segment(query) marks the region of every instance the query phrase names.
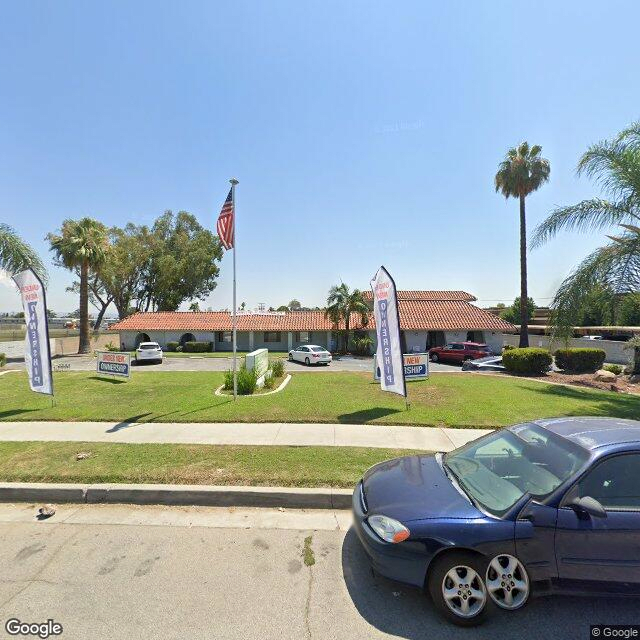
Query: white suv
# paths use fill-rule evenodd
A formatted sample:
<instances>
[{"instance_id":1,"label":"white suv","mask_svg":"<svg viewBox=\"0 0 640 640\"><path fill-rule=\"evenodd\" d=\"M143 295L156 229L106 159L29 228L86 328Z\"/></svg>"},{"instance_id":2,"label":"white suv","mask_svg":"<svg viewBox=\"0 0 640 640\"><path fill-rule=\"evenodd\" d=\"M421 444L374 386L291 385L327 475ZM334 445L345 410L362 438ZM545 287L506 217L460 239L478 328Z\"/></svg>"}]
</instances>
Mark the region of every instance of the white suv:
<instances>
[{"instance_id":1,"label":"white suv","mask_svg":"<svg viewBox=\"0 0 640 640\"><path fill-rule=\"evenodd\" d=\"M149 361L162 363L163 359L163 353L162 349L157 342L141 342L136 350L136 362Z\"/></svg>"}]
</instances>

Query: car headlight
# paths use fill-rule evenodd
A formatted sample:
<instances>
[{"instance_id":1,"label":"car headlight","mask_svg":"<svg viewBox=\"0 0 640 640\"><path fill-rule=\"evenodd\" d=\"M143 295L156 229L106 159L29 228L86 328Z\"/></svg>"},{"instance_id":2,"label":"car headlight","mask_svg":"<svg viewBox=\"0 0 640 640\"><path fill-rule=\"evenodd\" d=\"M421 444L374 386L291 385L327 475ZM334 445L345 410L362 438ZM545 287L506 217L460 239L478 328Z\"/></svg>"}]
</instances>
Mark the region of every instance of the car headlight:
<instances>
[{"instance_id":1,"label":"car headlight","mask_svg":"<svg viewBox=\"0 0 640 640\"><path fill-rule=\"evenodd\" d=\"M376 534L385 541L391 543L399 543L405 540L410 536L410 530L398 521L383 515L372 515L367 520L369 524Z\"/></svg>"}]
</instances>

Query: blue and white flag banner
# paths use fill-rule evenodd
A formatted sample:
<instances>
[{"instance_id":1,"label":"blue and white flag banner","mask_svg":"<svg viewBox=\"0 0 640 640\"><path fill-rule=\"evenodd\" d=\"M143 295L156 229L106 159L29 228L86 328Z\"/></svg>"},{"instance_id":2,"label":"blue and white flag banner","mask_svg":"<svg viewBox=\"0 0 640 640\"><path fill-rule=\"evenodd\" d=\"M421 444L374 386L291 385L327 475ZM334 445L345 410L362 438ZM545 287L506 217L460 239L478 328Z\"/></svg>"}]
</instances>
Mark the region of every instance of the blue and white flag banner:
<instances>
[{"instance_id":1,"label":"blue and white flag banner","mask_svg":"<svg viewBox=\"0 0 640 640\"><path fill-rule=\"evenodd\" d=\"M26 326L25 345L25 364L27 371L31 390L38 393L53 395L53 387L47 313L45 292L43 284L31 268L12 276L21 294Z\"/></svg>"},{"instance_id":2,"label":"blue and white flag banner","mask_svg":"<svg viewBox=\"0 0 640 640\"><path fill-rule=\"evenodd\" d=\"M373 297L373 309L376 326L377 340L377 348L376 353L377 365L380 371L380 380L382 390L398 394L407 397L400 333L399 316L396 289L394 280L382 265L371 282Z\"/></svg>"}]
</instances>

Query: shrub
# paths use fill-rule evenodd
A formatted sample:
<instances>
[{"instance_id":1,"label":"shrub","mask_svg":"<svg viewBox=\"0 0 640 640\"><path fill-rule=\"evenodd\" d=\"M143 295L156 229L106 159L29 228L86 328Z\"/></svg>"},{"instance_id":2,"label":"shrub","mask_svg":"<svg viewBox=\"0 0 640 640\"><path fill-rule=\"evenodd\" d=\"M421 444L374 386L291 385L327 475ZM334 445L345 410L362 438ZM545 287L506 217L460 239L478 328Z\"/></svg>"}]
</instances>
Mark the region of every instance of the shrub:
<instances>
[{"instance_id":1,"label":"shrub","mask_svg":"<svg viewBox=\"0 0 640 640\"><path fill-rule=\"evenodd\" d=\"M359 355L365 356L370 354L371 348L373 345L373 341L371 337L366 335L359 337L354 337L352 343L352 347L355 353Z\"/></svg>"},{"instance_id":2,"label":"shrub","mask_svg":"<svg viewBox=\"0 0 640 640\"><path fill-rule=\"evenodd\" d=\"M275 376L267 374L265 377L264 382L264 388L267 389L273 389L275 385Z\"/></svg>"},{"instance_id":3,"label":"shrub","mask_svg":"<svg viewBox=\"0 0 640 640\"><path fill-rule=\"evenodd\" d=\"M179 353L183 352L183 347L182 345L178 345L176 348L176 352L180 352Z\"/></svg>"},{"instance_id":4,"label":"shrub","mask_svg":"<svg viewBox=\"0 0 640 640\"><path fill-rule=\"evenodd\" d=\"M556 364L560 369L579 373L584 372L594 372L601 368L604 362L606 355L605 351L601 349L591 348L569 348L567 349L560 349L555 352L555 358Z\"/></svg>"},{"instance_id":5,"label":"shrub","mask_svg":"<svg viewBox=\"0 0 640 640\"><path fill-rule=\"evenodd\" d=\"M503 364L508 372L523 375L540 375L546 373L550 368L552 364L552 356L548 350L541 348L527 347L529 348L515 348L508 350L503 353Z\"/></svg>"},{"instance_id":6,"label":"shrub","mask_svg":"<svg viewBox=\"0 0 640 640\"><path fill-rule=\"evenodd\" d=\"M167 342L167 351L170 352L176 352L179 345L179 343L178 342L170 341L172 342Z\"/></svg>"},{"instance_id":7,"label":"shrub","mask_svg":"<svg viewBox=\"0 0 640 640\"><path fill-rule=\"evenodd\" d=\"M624 368L622 365L614 364L605 364L602 368L605 370L615 374L615 375L619 375L624 372Z\"/></svg>"},{"instance_id":8,"label":"shrub","mask_svg":"<svg viewBox=\"0 0 640 640\"><path fill-rule=\"evenodd\" d=\"M6 357L5 353L0 353L0 368L4 367L6 363Z\"/></svg>"},{"instance_id":9,"label":"shrub","mask_svg":"<svg viewBox=\"0 0 640 640\"><path fill-rule=\"evenodd\" d=\"M237 389L239 395L249 395L254 393L257 385L257 376L254 370L248 370L244 364L237 370ZM224 384L224 390L233 390L233 371L228 369L225 373Z\"/></svg>"},{"instance_id":10,"label":"shrub","mask_svg":"<svg viewBox=\"0 0 640 640\"><path fill-rule=\"evenodd\" d=\"M284 376L285 367L284 360L280 359L275 359L270 362L270 367L273 378L278 378Z\"/></svg>"},{"instance_id":11,"label":"shrub","mask_svg":"<svg viewBox=\"0 0 640 640\"><path fill-rule=\"evenodd\" d=\"M517 348L512 345L511 345L508 344L503 346L503 353L506 351L513 350L511 349Z\"/></svg>"},{"instance_id":12,"label":"shrub","mask_svg":"<svg viewBox=\"0 0 640 640\"><path fill-rule=\"evenodd\" d=\"M105 345L105 349L110 352L117 352L119 351L119 347L118 347L112 343L114 342L110 342Z\"/></svg>"},{"instance_id":13,"label":"shrub","mask_svg":"<svg viewBox=\"0 0 640 640\"><path fill-rule=\"evenodd\" d=\"M183 348L184 352L193 353L211 352L211 342L199 341L189 341L184 343Z\"/></svg>"}]
</instances>

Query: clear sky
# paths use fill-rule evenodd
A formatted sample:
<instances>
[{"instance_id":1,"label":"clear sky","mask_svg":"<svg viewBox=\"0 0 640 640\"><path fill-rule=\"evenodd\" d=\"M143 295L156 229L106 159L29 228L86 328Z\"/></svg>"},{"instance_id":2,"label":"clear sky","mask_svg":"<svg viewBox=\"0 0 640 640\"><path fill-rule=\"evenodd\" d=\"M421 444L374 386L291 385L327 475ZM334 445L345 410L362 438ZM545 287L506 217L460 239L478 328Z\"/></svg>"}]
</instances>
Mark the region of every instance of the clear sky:
<instances>
[{"instance_id":1,"label":"clear sky","mask_svg":"<svg viewBox=\"0 0 640 640\"><path fill-rule=\"evenodd\" d=\"M323 305L329 286L341 281L365 289L380 263L386 265L402 289L463 289L476 294L482 305L511 300L519 291L518 204L494 193L493 175L506 149L524 139L541 145L552 166L550 183L527 200L530 229L554 207L598 194L597 186L575 175L576 161L589 144L613 135L640 116L639 3L610 1L356 2L19 2L6 0L0 9L0 220L9 223L52 264L44 234L59 228L63 219L90 215L109 225L151 222L166 209L188 210L213 229L232 175L237 177L238 297L252 307L259 302L277 306L297 297L304 305ZM530 291L538 303L545 303L572 266L605 239L601 234L565 235L530 255ZM56 312L77 309L77 298L64 290L72 281L69 273L51 266L49 304ZM223 259L218 288L201 306L219 308L231 306L231 254ZM0 311L19 309L18 293L0 285Z\"/></svg>"}]
</instances>

